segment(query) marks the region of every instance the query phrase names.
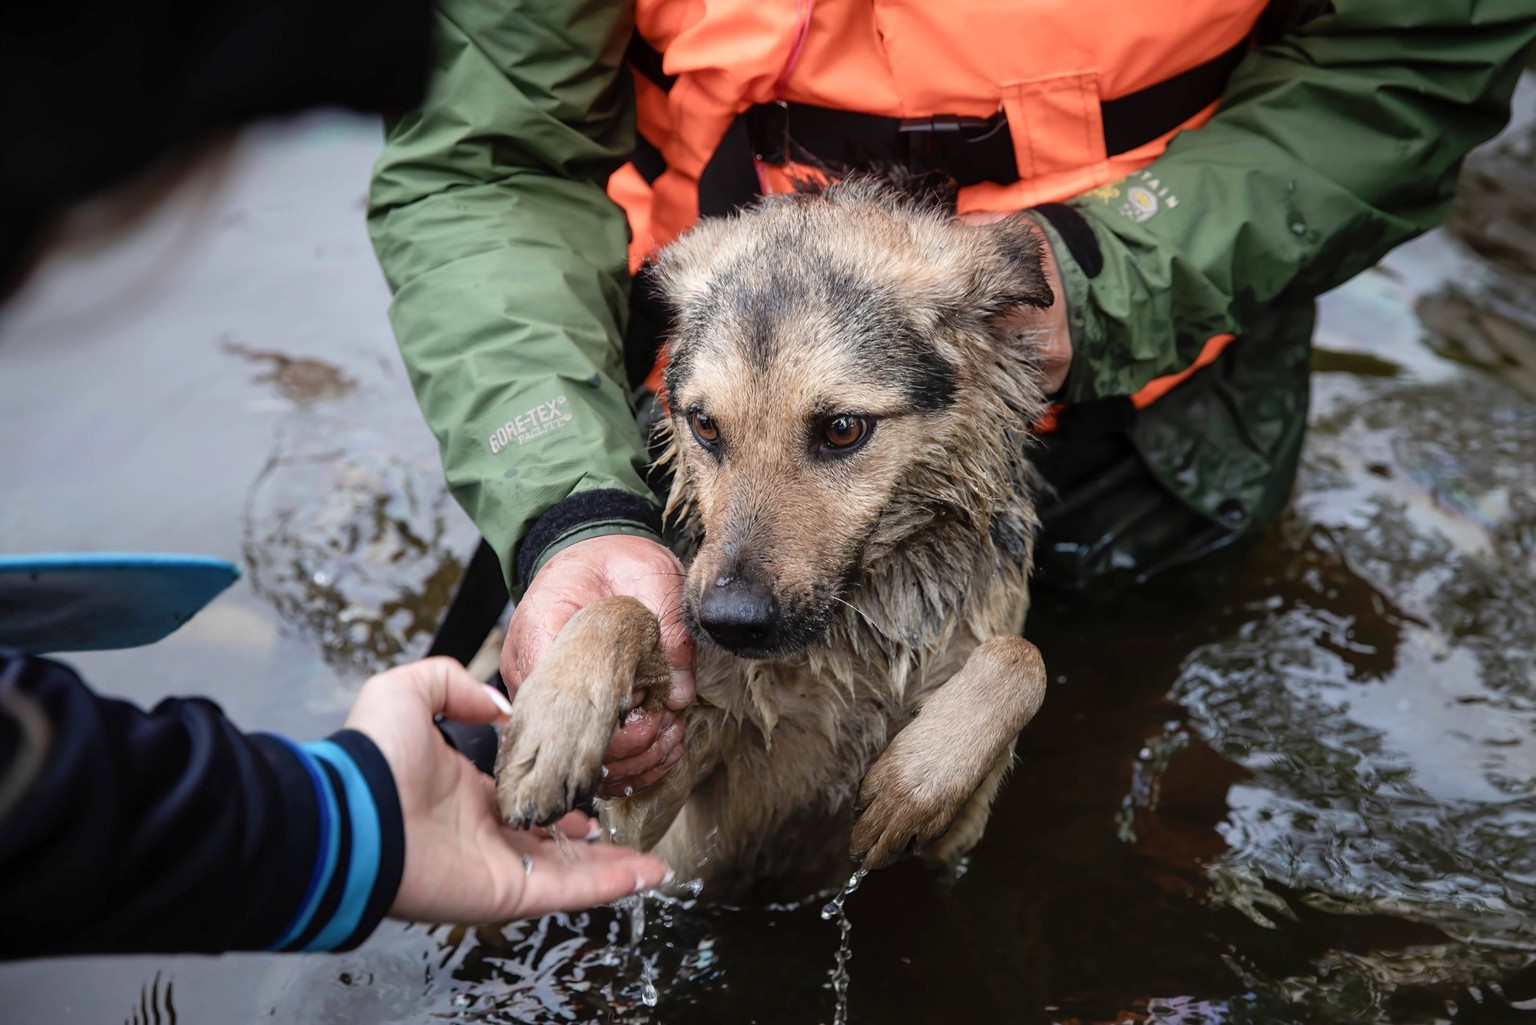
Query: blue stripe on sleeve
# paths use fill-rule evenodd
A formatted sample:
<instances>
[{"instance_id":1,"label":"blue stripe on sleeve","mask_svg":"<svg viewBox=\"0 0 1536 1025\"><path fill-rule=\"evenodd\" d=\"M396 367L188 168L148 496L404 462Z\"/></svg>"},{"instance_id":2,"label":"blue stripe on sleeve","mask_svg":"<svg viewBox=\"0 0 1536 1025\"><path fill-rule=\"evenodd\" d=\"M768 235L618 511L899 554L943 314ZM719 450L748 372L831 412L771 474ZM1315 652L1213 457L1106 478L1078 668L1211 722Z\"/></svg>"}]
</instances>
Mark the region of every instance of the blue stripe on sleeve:
<instances>
[{"instance_id":1,"label":"blue stripe on sleeve","mask_svg":"<svg viewBox=\"0 0 1536 1025\"><path fill-rule=\"evenodd\" d=\"M310 755L300 746L278 736L280 741L292 751L308 773L315 788L319 815L317 852L314 869L303 899L294 918L277 941L269 946L268 950L283 950L305 931L330 883L336 867L340 843L339 822L339 810L332 789L322 777L320 770Z\"/></svg>"},{"instance_id":2,"label":"blue stripe on sleeve","mask_svg":"<svg viewBox=\"0 0 1536 1025\"><path fill-rule=\"evenodd\" d=\"M328 740L302 745L306 751L334 768L342 779L351 830L351 855L342 898L333 916L303 949L307 951L325 951L337 948L356 930L363 916L379 874L382 849L380 819L372 791L362 773L349 754L335 743Z\"/></svg>"}]
</instances>

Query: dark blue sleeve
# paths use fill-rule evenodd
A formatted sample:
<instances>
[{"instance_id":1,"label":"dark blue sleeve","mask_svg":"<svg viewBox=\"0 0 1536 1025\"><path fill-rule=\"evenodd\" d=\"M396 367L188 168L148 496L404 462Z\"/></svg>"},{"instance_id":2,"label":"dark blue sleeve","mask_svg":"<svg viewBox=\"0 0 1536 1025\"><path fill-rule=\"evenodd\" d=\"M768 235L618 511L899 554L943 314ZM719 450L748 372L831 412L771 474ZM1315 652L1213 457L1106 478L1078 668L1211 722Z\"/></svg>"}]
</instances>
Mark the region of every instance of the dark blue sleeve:
<instances>
[{"instance_id":1,"label":"dark blue sleeve","mask_svg":"<svg viewBox=\"0 0 1536 1025\"><path fill-rule=\"evenodd\" d=\"M129 703L94 695L71 669L54 661L0 652L0 958L91 952L214 952L243 949L346 950L366 938L394 902L403 866L403 829L394 780L382 755L365 735L345 730L317 743L298 745L276 736L242 734L208 700L171 698L147 713Z\"/></svg>"}]
</instances>

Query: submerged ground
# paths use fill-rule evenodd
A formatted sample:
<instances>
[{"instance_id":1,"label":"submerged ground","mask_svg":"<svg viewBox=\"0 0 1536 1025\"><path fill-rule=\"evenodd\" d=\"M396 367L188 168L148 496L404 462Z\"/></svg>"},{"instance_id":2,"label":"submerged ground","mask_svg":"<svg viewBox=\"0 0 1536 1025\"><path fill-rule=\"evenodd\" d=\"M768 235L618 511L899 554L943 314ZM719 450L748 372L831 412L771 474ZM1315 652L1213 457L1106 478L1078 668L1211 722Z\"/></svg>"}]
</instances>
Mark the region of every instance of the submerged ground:
<instances>
[{"instance_id":1,"label":"submerged ground","mask_svg":"<svg viewBox=\"0 0 1536 1025\"><path fill-rule=\"evenodd\" d=\"M1041 595L1028 631L1045 653L1054 684L985 840L959 879L937 879L910 865L875 875L851 899L850 1022L981 1020L1032 1023L1536 1022L1536 276L1536 84L1526 81L1515 126L1471 162L1449 224L1322 301L1312 433L1293 505L1263 542L1194 574L1110 605ZM100 689L148 704L167 694L211 694L244 726L315 738L336 727L363 675L423 647L474 534L440 487L435 449L415 409L383 315L386 298L361 227L361 195L377 137L368 124L324 118L248 137L221 196L185 202L125 244L54 267L0 323L0 543L5 550L158 549L221 555L244 563L247 577L176 636L151 648L72 659ZM349 955L97 958L0 966L0 1008L14 1025L74 1022L817 1022L832 1021L838 929L806 907L747 911L652 904L638 950L621 943L630 919L609 910L471 932L389 925ZM654 1009L641 1001L646 976L659 991Z\"/></svg>"}]
</instances>

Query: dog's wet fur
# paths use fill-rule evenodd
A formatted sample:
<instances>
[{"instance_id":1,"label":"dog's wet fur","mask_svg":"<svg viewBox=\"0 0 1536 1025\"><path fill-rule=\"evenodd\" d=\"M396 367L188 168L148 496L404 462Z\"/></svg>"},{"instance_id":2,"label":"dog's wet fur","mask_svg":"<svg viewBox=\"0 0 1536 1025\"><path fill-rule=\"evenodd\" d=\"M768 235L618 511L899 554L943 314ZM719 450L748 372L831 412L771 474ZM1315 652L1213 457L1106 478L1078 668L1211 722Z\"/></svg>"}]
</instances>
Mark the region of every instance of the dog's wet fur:
<instances>
[{"instance_id":1,"label":"dog's wet fur","mask_svg":"<svg viewBox=\"0 0 1536 1025\"><path fill-rule=\"evenodd\" d=\"M1045 409L1034 344L1008 320L1020 306L1048 307L1054 300L1042 270L1039 231L1022 216L971 227L877 179L863 177L813 193L772 198L741 214L702 223L659 254L656 280L672 309L663 460L673 477L667 513L688 571L680 612L698 639L696 704L688 711L684 759L655 787L601 808L618 839L660 853L683 878L701 878L714 899L801 896L842 882L859 862L876 868L909 851L951 864L978 842L1019 732L1039 707L1046 679L1038 654L1021 636L1036 519L1027 430ZM579 612L518 693L498 760L498 797L509 820L550 821L595 787L605 742L634 685L658 701L669 680L653 616L636 601L617 597Z\"/></svg>"}]
</instances>

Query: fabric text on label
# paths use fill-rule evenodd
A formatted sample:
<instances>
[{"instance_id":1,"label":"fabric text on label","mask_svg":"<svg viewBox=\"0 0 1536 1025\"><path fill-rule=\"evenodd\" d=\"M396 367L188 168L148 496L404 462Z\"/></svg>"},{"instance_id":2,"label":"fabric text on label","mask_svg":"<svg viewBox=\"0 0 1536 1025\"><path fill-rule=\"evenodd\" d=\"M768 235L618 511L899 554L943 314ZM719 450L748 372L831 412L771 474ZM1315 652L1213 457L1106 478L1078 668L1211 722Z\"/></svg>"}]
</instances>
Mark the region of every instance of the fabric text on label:
<instances>
[{"instance_id":1,"label":"fabric text on label","mask_svg":"<svg viewBox=\"0 0 1536 1025\"><path fill-rule=\"evenodd\" d=\"M573 420L572 414L564 409L568 399L562 394L550 401L540 403L509 420L490 435L488 442L490 450L494 455L514 442L520 446L567 425Z\"/></svg>"}]
</instances>

